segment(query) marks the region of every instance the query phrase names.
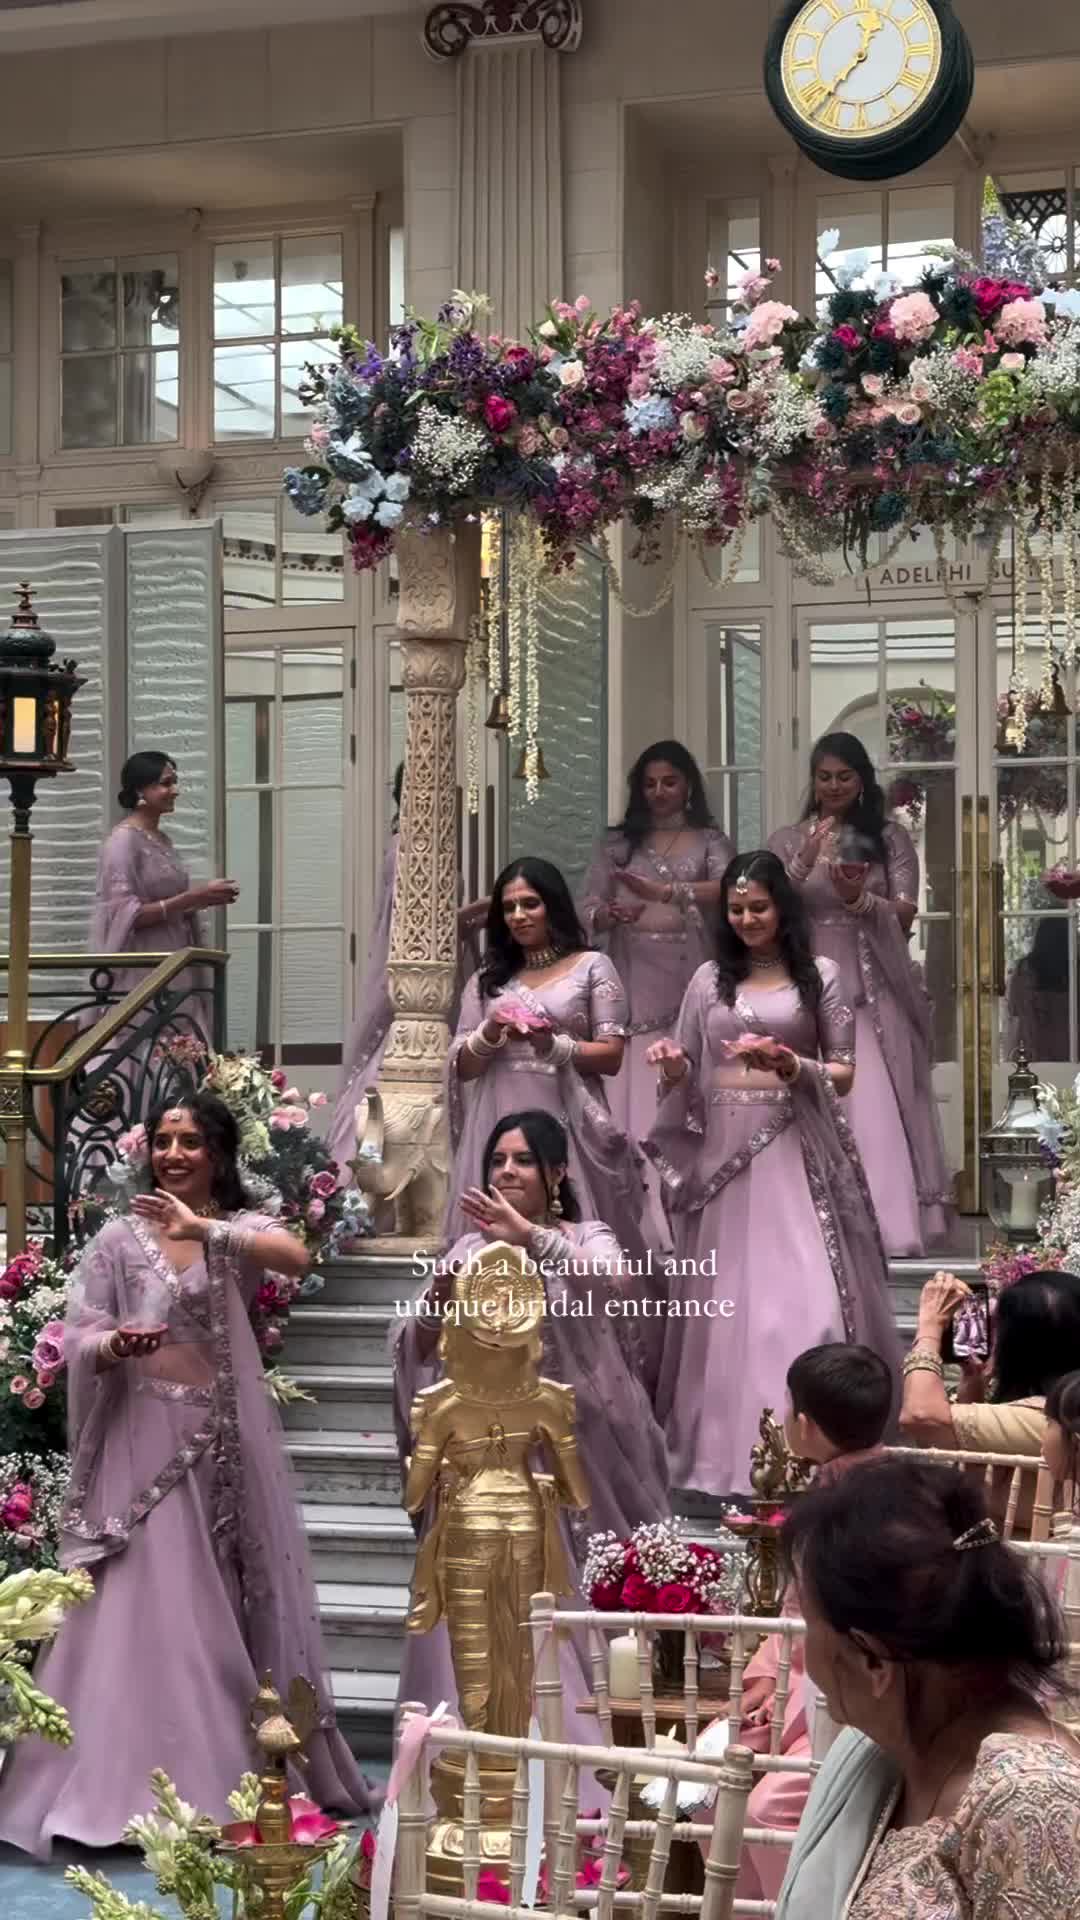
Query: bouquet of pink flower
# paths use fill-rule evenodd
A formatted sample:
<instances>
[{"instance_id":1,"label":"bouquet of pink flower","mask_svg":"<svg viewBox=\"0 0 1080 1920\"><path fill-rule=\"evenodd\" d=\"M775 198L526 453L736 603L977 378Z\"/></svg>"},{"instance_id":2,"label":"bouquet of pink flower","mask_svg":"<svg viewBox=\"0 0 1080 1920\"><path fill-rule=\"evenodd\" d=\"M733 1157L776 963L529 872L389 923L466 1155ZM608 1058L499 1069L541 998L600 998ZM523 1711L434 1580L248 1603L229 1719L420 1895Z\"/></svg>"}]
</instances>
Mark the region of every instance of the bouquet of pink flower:
<instances>
[{"instance_id":1,"label":"bouquet of pink flower","mask_svg":"<svg viewBox=\"0 0 1080 1920\"><path fill-rule=\"evenodd\" d=\"M731 1549L713 1547L685 1538L676 1520L637 1527L625 1541L610 1533L596 1534L589 1539L582 1581L590 1606L601 1612L628 1612L725 1615L737 1612L742 1595L746 1555L733 1540Z\"/></svg>"},{"instance_id":2,"label":"bouquet of pink flower","mask_svg":"<svg viewBox=\"0 0 1080 1920\"><path fill-rule=\"evenodd\" d=\"M32 1243L25 1253L14 1258L0 1276L0 1459L28 1447L35 1453L63 1450L65 1439L66 1389L64 1339L64 1321L73 1259L58 1261L46 1257L40 1243Z\"/></svg>"}]
</instances>

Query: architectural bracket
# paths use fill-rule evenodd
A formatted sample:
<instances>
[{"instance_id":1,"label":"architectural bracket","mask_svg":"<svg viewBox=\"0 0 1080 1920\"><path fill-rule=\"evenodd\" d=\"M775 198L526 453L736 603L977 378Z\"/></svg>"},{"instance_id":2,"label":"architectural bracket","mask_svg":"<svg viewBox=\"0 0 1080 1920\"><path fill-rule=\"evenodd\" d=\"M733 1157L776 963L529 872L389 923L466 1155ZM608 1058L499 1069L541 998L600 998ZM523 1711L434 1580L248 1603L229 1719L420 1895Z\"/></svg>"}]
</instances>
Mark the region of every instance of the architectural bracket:
<instances>
[{"instance_id":1,"label":"architectural bracket","mask_svg":"<svg viewBox=\"0 0 1080 1920\"><path fill-rule=\"evenodd\" d=\"M461 55L472 42L494 42L517 39L539 39L549 51L572 52L579 46L582 32L582 0L444 0L429 11L422 32L426 51L436 59L452 59Z\"/></svg>"}]
</instances>

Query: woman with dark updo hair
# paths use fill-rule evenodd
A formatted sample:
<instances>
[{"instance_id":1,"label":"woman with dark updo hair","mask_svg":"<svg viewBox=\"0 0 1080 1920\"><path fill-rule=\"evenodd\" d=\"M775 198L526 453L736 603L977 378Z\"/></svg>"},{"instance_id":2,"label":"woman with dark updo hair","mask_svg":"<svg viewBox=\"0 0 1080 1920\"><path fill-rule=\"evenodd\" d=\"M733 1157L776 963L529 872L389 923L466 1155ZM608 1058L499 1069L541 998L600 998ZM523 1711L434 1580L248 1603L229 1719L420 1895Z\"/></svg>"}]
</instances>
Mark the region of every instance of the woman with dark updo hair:
<instances>
[{"instance_id":1,"label":"woman with dark updo hair","mask_svg":"<svg viewBox=\"0 0 1080 1920\"><path fill-rule=\"evenodd\" d=\"M854 1011L860 1069L850 1100L849 1117L866 1169L886 1250L892 1257L917 1255L944 1236L950 1203L949 1182L932 1080L930 1005L919 969L910 958L908 942L919 905L919 858L908 832L887 814L885 796L864 744L849 732L832 732L819 739L811 753L811 787L800 823L773 834L769 843L802 896L810 922L814 952L837 963L844 998Z\"/></svg>"},{"instance_id":2,"label":"woman with dark updo hair","mask_svg":"<svg viewBox=\"0 0 1080 1920\"><path fill-rule=\"evenodd\" d=\"M1063 1723L1065 1634L1056 1606L1039 1572L1001 1541L977 1483L957 1468L897 1458L854 1466L838 1482L797 1500L781 1536L806 1622L805 1664L831 1719L842 1727L811 1789L776 1909L776 1920L1018 1920L1062 1920L1076 1912L1080 1869L1080 1749Z\"/></svg>"},{"instance_id":3,"label":"woman with dark updo hair","mask_svg":"<svg viewBox=\"0 0 1080 1920\"><path fill-rule=\"evenodd\" d=\"M862 1166L842 1109L855 1074L854 1021L832 962L814 960L801 901L774 853L761 851L737 856L723 876L716 960L698 969L685 996L674 1039L658 1039L647 1055L659 1078L660 1106L645 1150L659 1170L676 1249L656 1406L665 1424L673 1485L722 1496L747 1492L762 1408L781 1405L789 1366L806 1346L846 1341L869 1346L893 1367L898 1385L900 1352L890 1301L885 1261Z\"/></svg>"},{"instance_id":4,"label":"woman with dark updo hair","mask_svg":"<svg viewBox=\"0 0 1080 1920\"><path fill-rule=\"evenodd\" d=\"M100 856L91 932L91 951L101 953L167 953L208 945L200 917L201 912L231 905L239 897L236 882L218 878L193 887L184 864L160 822L174 811L179 789L176 761L161 750L144 750L131 755L122 768L118 803L128 816L107 837ZM178 1013L195 1024L207 1042L212 1035L209 997L201 992L184 1002ZM114 979L118 993L125 994L147 977L143 970L118 970ZM201 973L186 981L181 975L175 985L202 985Z\"/></svg>"}]
</instances>

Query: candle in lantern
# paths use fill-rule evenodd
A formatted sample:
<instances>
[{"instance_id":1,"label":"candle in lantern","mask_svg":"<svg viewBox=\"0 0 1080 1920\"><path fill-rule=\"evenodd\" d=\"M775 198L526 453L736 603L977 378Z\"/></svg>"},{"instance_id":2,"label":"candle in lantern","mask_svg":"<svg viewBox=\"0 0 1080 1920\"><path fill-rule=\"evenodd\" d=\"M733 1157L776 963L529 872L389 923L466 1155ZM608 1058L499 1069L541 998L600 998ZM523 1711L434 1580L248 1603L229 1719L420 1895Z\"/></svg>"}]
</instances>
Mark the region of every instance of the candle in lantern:
<instances>
[{"instance_id":1,"label":"candle in lantern","mask_svg":"<svg viewBox=\"0 0 1080 1920\"><path fill-rule=\"evenodd\" d=\"M626 1700L636 1699L639 1694L639 1664L637 1639L634 1633L613 1638L609 1645L609 1667L608 1682L610 1695L613 1699Z\"/></svg>"},{"instance_id":2,"label":"candle in lantern","mask_svg":"<svg viewBox=\"0 0 1080 1920\"><path fill-rule=\"evenodd\" d=\"M13 733L12 748L14 753L20 755L32 755L36 745L36 721L37 707L34 698L25 696L15 696L13 703Z\"/></svg>"},{"instance_id":3,"label":"candle in lantern","mask_svg":"<svg viewBox=\"0 0 1080 1920\"><path fill-rule=\"evenodd\" d=\"M1021 1174L1014 1176L1010 1183L1010 1214L1012 1226L1016 1229L1034 1229L1037 1224L1042 1183L1038 1175Z\"/></svg>"}]
</instances>

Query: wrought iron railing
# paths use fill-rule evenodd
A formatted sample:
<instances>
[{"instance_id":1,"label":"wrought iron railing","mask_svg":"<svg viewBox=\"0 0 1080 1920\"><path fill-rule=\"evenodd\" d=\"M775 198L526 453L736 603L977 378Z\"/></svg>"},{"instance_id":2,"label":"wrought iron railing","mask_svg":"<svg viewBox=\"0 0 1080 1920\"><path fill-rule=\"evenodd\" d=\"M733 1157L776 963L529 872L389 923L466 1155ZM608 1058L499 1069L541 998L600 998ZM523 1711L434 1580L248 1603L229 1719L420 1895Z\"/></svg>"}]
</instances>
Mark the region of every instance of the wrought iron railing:
<instances>
[{"instance_id":1,"label":"wrought iron railing","mask_svg":"<svg viewBox=\"0 0 1080 1920\"><path fill-rule=\"evenodd\" d=\"M32 1141L39 1151L29 1167L33 1178L52 1191L33 1211L58 1253L69 1243L86 1206L102 1188L122 1134L144 1117L159 1100L179 1097L192 1086L193 1074L177 1041L211 1042L216 1052L224 1048L226 954L220 950L191 948L172 953L66 954L30 956L32 1042L25 1075L29 1096L26 1112L27 1153ZM0 998L6 997L8 956L0 953ZM136 971L146 975L128 991L120 981ZM55 1061L48 1058L67 1031L67 1039Z\"/></svg>"}]
</instances>

